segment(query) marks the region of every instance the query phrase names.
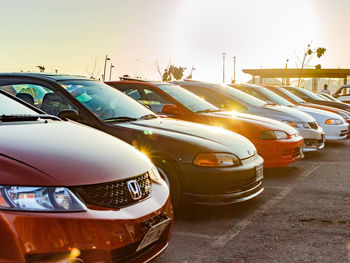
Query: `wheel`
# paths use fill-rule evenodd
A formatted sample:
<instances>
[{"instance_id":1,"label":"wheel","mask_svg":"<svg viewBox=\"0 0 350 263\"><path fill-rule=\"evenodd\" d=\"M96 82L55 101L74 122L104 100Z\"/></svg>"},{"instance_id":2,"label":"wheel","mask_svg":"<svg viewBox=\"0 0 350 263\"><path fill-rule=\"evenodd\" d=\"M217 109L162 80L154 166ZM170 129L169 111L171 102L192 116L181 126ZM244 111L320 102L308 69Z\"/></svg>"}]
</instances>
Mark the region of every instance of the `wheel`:
<instances>
[{"instance_id":1,"label":"wheel","mask_svg":"<svg viewBox=\"0 0 350 263\"><path fill-rule=\"evenodd\" d=\"M181 183L176 172L176 168L168 161L167 161L163 160L159 162L155 162L155 166L156 166L161 176L167 184L170 190L170 192L172 203L174 208L178 208L181 203L183 194L182 191Z\"/></svg>"}]
</instances>

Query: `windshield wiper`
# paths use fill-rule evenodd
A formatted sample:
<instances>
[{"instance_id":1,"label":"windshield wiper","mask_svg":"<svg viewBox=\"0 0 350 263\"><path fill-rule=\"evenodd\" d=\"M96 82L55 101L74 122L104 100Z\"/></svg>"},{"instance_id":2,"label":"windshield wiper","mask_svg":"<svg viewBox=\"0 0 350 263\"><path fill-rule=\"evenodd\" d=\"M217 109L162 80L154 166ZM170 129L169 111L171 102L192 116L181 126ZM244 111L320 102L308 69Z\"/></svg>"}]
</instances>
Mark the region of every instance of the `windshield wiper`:
<instances>
[{"instance_id":1,"label":"windshield wiper","mask_svg":"<svg viewBox=\"0 0 350 263\"><path fill-rule=\"evenodd\" d=\"M113 117L105 119L102 120L105 122L115 122L130 121L134 121L138 119L136 118L134 118L126 116L121 116L117 117Z\"/></svg>"},{"instance_id":2,"label":"windshield wiper","mask_svg":"<svg viewBox=\"0 0 350 263\"><path fill-rule=\"evenodd\" d=\"M146 119L144 120L157 118L159 117L155 114L146 114L148 115L141 116L140 119Z\"/></svg>"},{"instance_id":3,"label":"windshield wiper","mask_svg":"<svg viewBox=\"0 0 350 263\"><path fill-rule=\"evenodd\" d=\"M269 103L265 103L263 106L263 107L268 106L276 106L277 104L270 102Z\"/></svg>"},{"instance_id":4,"label":"windshield wiper","mask_svg":"<svg viewBox=\"0 0 350 263\"><path fill-rule=\"evenodd\" d=\"M208 113L213 112L226 111L222 109L206 109L204 110L199 110L194 112L197 113Z\"/></svg>"},{"instance_id":5,"label":"windshield wiper","mask_svg":"<svg viewBox=\"0 0 350 263\"><path fill-rule=\"evenodd\" d=\"M61 119L57 117L52 115L44 114L33 115L19 114L15 114L11 115L1 115L0 117L0 121L4 122L8 122L25 121L35 121L39 119L39 118L44 119L60 120Z\"/></svg>"}]
</instances>

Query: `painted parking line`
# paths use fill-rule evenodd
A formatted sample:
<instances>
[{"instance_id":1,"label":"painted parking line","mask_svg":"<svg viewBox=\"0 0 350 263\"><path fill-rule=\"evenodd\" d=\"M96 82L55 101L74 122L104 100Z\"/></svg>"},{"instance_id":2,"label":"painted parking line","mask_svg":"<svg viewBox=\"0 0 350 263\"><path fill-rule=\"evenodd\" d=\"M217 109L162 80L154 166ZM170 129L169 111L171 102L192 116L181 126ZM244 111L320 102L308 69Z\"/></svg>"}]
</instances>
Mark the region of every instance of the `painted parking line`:
<instances>
[{"instance_id":1,"label":"painted parking line","mask_svg":"<svg viewBox=\"0 0 350 263\"><path fill-rule=\"evenodd\" d=\"M281 186L267 185L266 184L265 182L264 187L266 189L281 190L282 190L286 187Z\"/></svg>"},{"instance_id":2,"label":"painted parking line","mask_svg":"<svg viewBox=\"0 0 350 263\"><path fill-rule=\"evenodd\" d=\"M273 198L268 201L257 210L246 218L238 223L231 229L223 235L218 237L212 244L212 248L219 248L224 246L247 227L260 215L264 213L275 205L279 202L295 188L299 182L307 177L311 174L322 165L318 163L305 170L299 178L295 182L291 187L286 187L281 191Z\"/></svg>"},{"instance_id":3,"label":"painted parking line","mask_svg":"<svg viewBox=\"0 0 350 263\"><path fill-rule=\"evenodd\" d=\"M173 233L171 234L179 235L187 237L191 237L205 239L216 239L219 237L216 235L208 235L196 233L186 232L177 231L173 231Z\"/></svg>"}]
</instances>

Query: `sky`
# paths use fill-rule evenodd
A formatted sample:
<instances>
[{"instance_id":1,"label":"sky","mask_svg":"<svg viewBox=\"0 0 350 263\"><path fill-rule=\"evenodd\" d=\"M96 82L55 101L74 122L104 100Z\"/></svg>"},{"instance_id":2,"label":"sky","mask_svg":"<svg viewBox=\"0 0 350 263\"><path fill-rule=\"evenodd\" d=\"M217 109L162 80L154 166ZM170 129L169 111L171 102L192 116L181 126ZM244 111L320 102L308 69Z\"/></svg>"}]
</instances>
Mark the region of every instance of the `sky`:
<instances>
[{"instance_id":1,"label":"sky","mask_svg":"<svg viewBox=\"0 0 350 263\"><path fill-rule=\"evenodd\" d=\"M230 82L233 77L233 57L236 56L236 82L247 82L251 77L241 71L246 68L284 68L288 58L288 67L295 68L307 45L311 43L311 48L323 47L327 49L325 55L319 59L315 56L310 62L310 67L320 63L323 68L350 68L350 33L350 0L181 0L62 0L58 1L36 0L1 0L0 33L0 72L39 71L36 65L45 66L46 71L90 76L93 72L97 77L103 74L106 54L111 60L107 62L106 79L109 79L110 65L113 64L112 79L116 79L125 74L155 80L160 78L157 68L162 71L170 64L187 68L184 75L188 76L191 66L195 67L193 79L218 83L223 81L223 52L225 52L225 81Z\"/></svg>"}]
</instances>

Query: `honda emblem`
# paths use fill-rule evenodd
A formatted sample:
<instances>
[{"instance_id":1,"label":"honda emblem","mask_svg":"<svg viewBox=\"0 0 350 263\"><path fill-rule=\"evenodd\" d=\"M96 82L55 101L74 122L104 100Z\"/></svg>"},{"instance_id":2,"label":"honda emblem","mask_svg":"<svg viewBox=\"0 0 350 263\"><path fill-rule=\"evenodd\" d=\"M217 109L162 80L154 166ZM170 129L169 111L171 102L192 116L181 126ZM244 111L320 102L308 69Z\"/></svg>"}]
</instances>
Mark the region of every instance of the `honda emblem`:
<instances>
[{"instance_id":1,"label":"honda emblem","mask_svg":"<svg viewBox=\"0 0 350 263\"><path fill-rule=\"evenodd\" d=\"M139 185L137 181L135 180L131 180L127 182L127 186L130 193L130 195L133 200L137 200L141 198L142 197L142 193Z\"/></svg>"}]
</instances>

